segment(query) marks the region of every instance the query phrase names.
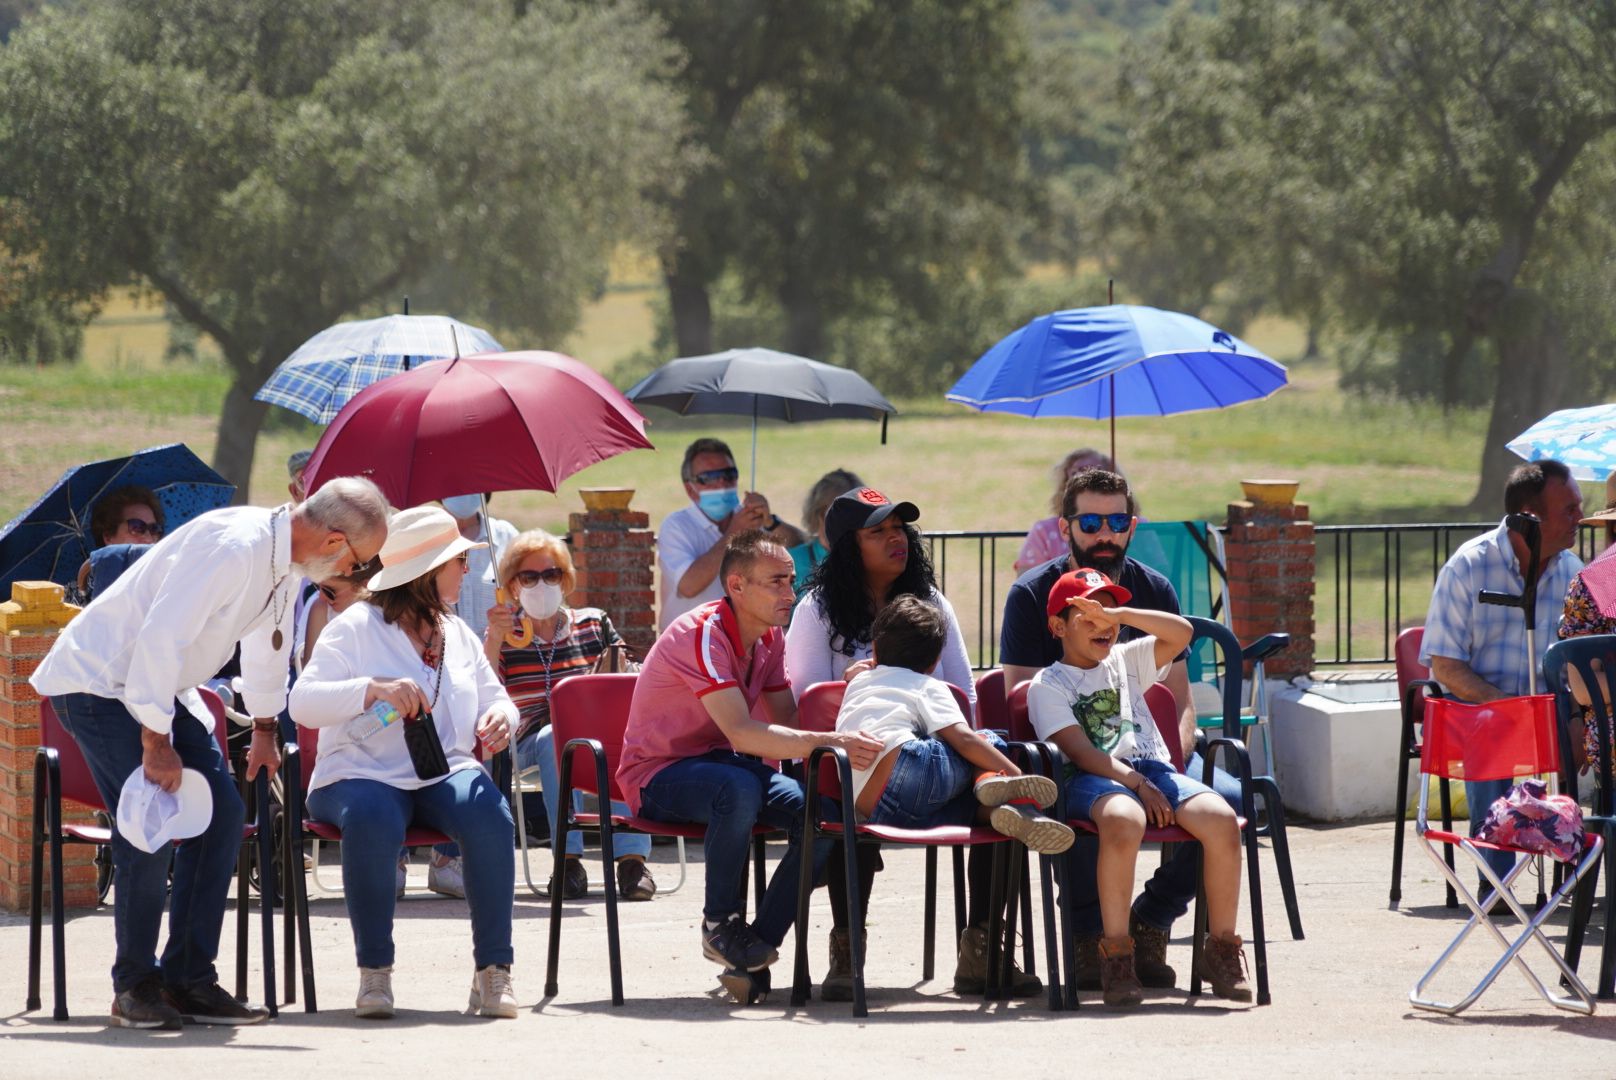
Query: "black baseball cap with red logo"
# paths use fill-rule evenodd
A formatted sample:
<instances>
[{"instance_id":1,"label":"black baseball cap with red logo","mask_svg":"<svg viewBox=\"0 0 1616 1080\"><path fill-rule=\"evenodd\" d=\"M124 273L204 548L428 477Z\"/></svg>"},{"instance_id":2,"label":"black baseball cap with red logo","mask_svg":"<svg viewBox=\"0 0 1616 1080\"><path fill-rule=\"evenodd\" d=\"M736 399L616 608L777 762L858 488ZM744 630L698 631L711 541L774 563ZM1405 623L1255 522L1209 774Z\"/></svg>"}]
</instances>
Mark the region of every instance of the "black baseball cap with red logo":
<instances>
[{"instance_id":1,"label":"black baseball cap with red logo","mask_svg":"<svg viewBox=\"0 0 1616 1080\"><path fill-rule=\"evenodd\" d=\"M825 525L826 538L833 547L841 537L857 529L874 527L895 513L902 522L911 523L919 518L919 510L914 504L907 502L894 503L878 490L868 487L860 487L845 493L833 500L826 514Z\"/></svg>"}]
</instances>

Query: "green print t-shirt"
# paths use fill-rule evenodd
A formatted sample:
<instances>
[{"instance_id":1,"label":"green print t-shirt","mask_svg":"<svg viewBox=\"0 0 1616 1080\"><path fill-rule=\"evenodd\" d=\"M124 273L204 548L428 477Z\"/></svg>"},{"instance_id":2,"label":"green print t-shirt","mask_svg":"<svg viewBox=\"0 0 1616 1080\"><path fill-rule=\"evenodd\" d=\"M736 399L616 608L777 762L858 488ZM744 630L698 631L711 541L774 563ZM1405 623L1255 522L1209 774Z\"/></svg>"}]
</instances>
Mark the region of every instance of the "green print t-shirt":
<instances>
[{"instance_id":1,"label":"green print t-shirt","mask_svg":"<svg viewBox=\"0 0 1616 1080\"><path fill-rule=\"evenodd\" d=\"M1129 760L1147 758L1167 763L1172 759L1154 724L1143 695L1146 690L1164 677L1167 669L1154 666L1156 638L1147 636L1114 647L1104 662L1089 670L1059 662L1037 673L1027 692L1029 715L1039 740L1050 740L1056 732L1077 724L1093 746L1113 757Z\"/></svg>"}]
</instances>

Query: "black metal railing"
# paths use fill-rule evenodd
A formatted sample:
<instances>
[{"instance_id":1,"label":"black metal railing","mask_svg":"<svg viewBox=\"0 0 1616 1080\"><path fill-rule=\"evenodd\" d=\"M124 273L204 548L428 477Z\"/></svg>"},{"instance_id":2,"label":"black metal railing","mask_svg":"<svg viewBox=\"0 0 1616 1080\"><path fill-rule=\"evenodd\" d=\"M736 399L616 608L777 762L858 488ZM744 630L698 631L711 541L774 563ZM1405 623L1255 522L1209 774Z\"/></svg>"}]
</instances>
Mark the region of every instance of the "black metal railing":
<instances>
[{"instance_id":1,"label":"black metal railing","mask_svg":"<svg viewBox=\"0 0 1616 1080\"><path fill-rule=\"evenodd\" d=\"M940 588L953 607L974 667L979 671L995 667L998 662L998 629L1006 593L1017 576L1014 563L1026 534L1022 531L936 531L925 533Z\"/></svg>"}]
</instances>

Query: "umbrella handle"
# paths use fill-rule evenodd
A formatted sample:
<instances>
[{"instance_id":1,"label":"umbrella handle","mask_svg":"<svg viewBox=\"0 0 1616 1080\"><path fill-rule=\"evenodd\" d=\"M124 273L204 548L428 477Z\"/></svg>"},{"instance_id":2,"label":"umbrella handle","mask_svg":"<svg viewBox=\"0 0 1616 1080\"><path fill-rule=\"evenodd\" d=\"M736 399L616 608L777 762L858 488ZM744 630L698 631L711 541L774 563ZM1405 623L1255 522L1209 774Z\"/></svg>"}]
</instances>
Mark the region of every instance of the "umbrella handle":
<instances>
[{"instance_id":1,"label":"umbrella handle","mask_svg":"<svg viewBox=\"0 0 1616 1080\"><path fill-rule=\"evenodd\" d=\"M505 635L504 642L508 645L519 648L528 646L532 642L534 635L534 626L532 621L525 613L518 616L518 629ZM503 587L498 587L496 591L496 602L502 604L511 604L511 598L507 590Z\"/></svg>"}]
</instances>

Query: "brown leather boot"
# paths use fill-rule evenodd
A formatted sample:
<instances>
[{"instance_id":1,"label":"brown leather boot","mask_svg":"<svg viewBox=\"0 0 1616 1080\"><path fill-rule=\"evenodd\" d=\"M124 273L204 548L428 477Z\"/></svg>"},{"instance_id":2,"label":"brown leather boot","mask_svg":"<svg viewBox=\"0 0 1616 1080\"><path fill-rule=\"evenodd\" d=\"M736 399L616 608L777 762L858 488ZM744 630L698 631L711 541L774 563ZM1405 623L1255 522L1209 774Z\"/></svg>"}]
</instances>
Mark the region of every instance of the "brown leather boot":
<instances>
[{"instance_id":1,"label":"brown leather boot","mask_svg":"<svg viewBox=\"0 0 1616 1080\"><path fill-rule=\"evenodd\" d=\"M1233 932L1221 938L1208 933L1204 941L1199 968L1200 975L1210 986L1214 995L1224 999L1242 1002L1252 1001L1251 988L1246 979L1246 964L1241 937Z\"/></svg>"},{"instance_id":2,"label":"brown leather boot","mask_svg":"<svg viewBox=\"0 0 1616 1080\"><path fill-rule=\"evenodd\" d=\"M988 973L987 954L987 933L983 927L968 927L962 932L959 942L958 960L953 985L956 993L964 995L981 995L985 993ZM1009 976L1008 996L1016 998L1032 997L1041 993L1043 989L1042 981L1037 975L1023 972L1012 958Z\"/></svg>"},{"instance_id":3,"label":"brown leather boot","mask_svg":"<svg viewBox=\"0 0 1616 1080\"><path fill-rule=\"evenodd\" d=\"M1130 936L1103 938L1098 945L1100 964L1100 979L1104 1003L1109 1007L1132 1007L1140 1004L1143 999L1143 987L1135 971L1135 944Z\"/></svg>"},{"instance_id":4,"label":"brown leather boot","mask_svg":"<svg viewBox=\"0 0 1616 1080\"><path fill-rule=\"evenodd\" d=\"M853 1000L853 972L850 934L848 930L832 928L829 939L829 967L821 984L821 1000L829 1002L848 1002Z\"/></svg>"},{"instance_id":5,"label":"brown leather boot","mask_svg":"<svg viewBox=\"0 0 1616 1080\"><path fill-rule=\"evenodd\" d=\"M1176 985L1176 971L1164 961L1170 935L1168 931L1159 929L1140 920L1136 914L1130 914L1129 931L1135 943L1135 970L1143 986L1154 989L1173 989Z\"/></svg>"},{"instance_id":6,"label":"brown leather boot","mask_svg":"<svg viewBox=\"0 0 1616 1080\"><path fill-rule=\"evenodd\" d=\"M1084 991L1097 991L1101 989L1099 948L1100 936L1077 936L1074 943L1075 949L1074 967L1077 989Z\"/></svg>"}]
</instances>

